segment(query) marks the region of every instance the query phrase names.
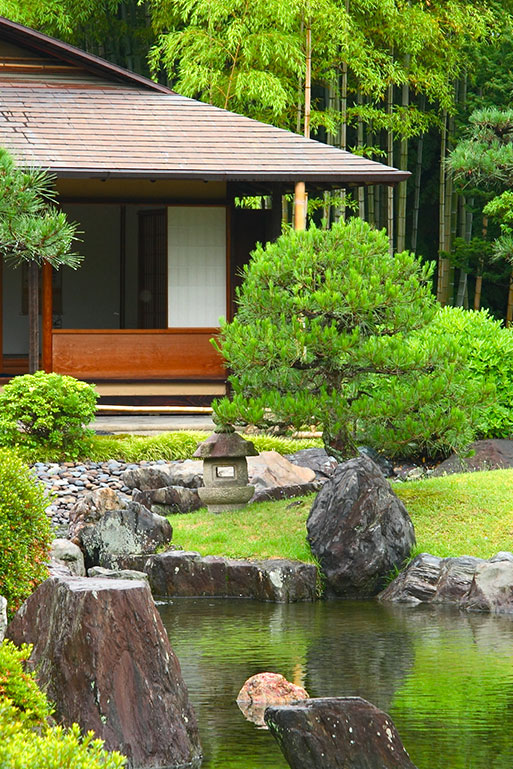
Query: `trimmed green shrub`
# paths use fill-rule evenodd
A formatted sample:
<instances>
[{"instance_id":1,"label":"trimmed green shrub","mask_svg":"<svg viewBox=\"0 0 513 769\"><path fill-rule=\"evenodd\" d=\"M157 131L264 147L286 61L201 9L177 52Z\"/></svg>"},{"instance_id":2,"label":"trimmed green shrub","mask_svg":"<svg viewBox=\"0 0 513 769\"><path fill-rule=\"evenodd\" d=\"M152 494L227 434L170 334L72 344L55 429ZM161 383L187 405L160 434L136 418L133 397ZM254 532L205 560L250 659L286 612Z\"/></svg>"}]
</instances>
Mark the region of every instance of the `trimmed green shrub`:
<instances>
[{"instance_id":1,"label":"trimmed green shrub","mask_svg":"<svg viewBox=\"0 0 513 769\"><path fill-rule=\"evenodd\" d=\"M53 373L48 374L42 371L36 373L15 377L6 385L0 396L0 444L5 445L18 444L23 447L36 448L40 447L58 451L68 457L76 457L86 449L91 432L86 427L94 419L97 396L94 386L71 377Z\"/></svg>"},{"instance_id":2,"label":"trimmed green shrub","mask_svg":"<svg viewBox=\"0 0 513 769\"><path fill-rule=\"evenodd\" d=\"M52 537L50 522L45 512L48 503L43 486L34 479L29 469L13 451L6 448L0 448L0 594L7 599L9 616L13 614L38 584L48 576L46 562Z\"/></svg>"},{"instance_id":3,"label":"trimmed green shrub","mask_svg":"<svg viewBox=\"0 0 513 769\"><path fill-rule=\"evenodd\" d=\"M504 327L501 321L493 318L485 308L477 312L460 308L447 307L440 310L430 325L419 335L429 343L441 337L449 337L454 341L465 361L468 376L473 379L478 389L491 384L495 389L495 399L484 399L480 406L476 423L477 438L510 438L513 434L513 329Z\"/></svg>"},{"instance_id":4,"label":"trimmed green shrub","mask_svg":"<svg viewBox=\"0 0 513 769\"><path fill-rule=\"evenodd\" d=\"M340 459L354 454L358 443L368 443L393 455L448 453L455 448L464 449L474 437L474 410L486 393L465 376L463 355L449 335L418 337L436 317L438 306L431 290L432 265L422 265L412 253L404 252L390 256L387 236L359 219L349 219L326 231L314 229L284 234L275 243L257 247L244 271L244 282L238 294L238 312L232 322L223 324L217 344L232 372L233 397L213 402L217 423L301 428L315 423L321 427L326 450Z\"/></svg>"},{"instance_id":5,"label":"trimmed green shrub","mask_svg":"<svg viewBox=\"0 0 513 769\"><path fill-rule=\"evenodd\" d=\"M8 769L62 769L67 766L76 769L121 769L127 760L117 752L109 753L103 749L103 741L94 739L92 731L82 737L78 726L74 724L70 729L50 726L47 722L52 710L46 697L39 689L33 675L23 670L23 664L29 657L31 649L28 645L18 649L10 641L5 641L0 647L0 767Z\"/></svg>"}]
</instances>

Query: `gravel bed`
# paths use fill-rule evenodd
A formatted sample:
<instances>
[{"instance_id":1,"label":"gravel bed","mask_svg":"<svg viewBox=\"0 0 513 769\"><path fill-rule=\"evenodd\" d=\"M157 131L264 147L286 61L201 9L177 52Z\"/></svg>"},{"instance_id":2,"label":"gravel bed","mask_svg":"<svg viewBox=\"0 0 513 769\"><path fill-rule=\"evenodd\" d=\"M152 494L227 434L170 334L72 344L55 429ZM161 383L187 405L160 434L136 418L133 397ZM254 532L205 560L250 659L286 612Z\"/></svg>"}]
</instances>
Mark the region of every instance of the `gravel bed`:
<instances>
[{"instance_id":1,"label":"gravel bed","mask_svg":"<svg viewBox=\"0 0 513 769\"><path fill-rule=\"evenodd\" d=\"M165 460L143 461L139 463L131 463L113 460L103 462L77 462L47 463L39 462L32 465L33 471L37 477L45 486L48 492L49 504L46 511L56 529L62 532L68 524L70 510L79 497L90 491L103 487L107 487L131 496L132 490L125 485L121 479L124 470L159 464L167 464Z\"/></svg>"}]
</instances>

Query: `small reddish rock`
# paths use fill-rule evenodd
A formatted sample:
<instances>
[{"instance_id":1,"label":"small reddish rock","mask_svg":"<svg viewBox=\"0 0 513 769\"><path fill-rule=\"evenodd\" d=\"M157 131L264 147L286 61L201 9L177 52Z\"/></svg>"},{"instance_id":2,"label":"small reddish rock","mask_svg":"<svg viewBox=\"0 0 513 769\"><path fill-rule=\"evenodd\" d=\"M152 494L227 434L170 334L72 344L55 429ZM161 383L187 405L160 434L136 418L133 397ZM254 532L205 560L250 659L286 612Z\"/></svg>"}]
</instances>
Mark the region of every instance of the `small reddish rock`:
<instances>
[{"instance_id":1,"label":"small reddish rock","mask_svg":"<svg viewBox=\"0 0 513 769\"><path fill-rule=\"evenodd\" d=\"M288 681L283 675L270 672L264 672L250 677L244 684L237 697L237 703L244 716L250 721L261 727L266 728L264 717L265 708L269 705L287 705L295 701L308 699L309 696L305 689Z\"/></svg>"}]
</instances>

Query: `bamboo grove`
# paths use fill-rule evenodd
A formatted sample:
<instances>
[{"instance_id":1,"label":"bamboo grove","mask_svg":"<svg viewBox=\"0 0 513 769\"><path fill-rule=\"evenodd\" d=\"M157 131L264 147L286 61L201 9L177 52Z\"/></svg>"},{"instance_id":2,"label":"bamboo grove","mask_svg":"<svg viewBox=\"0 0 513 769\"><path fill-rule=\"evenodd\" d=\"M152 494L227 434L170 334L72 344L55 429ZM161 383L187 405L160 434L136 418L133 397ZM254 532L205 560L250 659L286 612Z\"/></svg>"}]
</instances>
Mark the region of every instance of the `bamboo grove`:
<instances>
[{"instance_id":1,"label":"bamboo grove","mask_svg":"<svg viewBox=\"0 0 513 769\"><path fill-rule=\"evenodd\" d=\"M391 252L409 249L438 264L434 286L440 303L475 308L486 306L497 316L513 320L513 252L493 246L508 225L497 207L487 214L491 199L508 188L479 184L471 166L456 168L454 153L472 137L470 117L476 109L509 108L513 97L513 0L287 0L116 0L88 0L77 10L74 0L28 0L22 5L12 0L0 0L0 14L71 41L122 65L170 84L176 91L379 160L411 172L411 178L394 189L369 186L350 195L341 190L311 203L311 216L327 225L352 211L388 233ZM284 200L284 218L291 217L291 206Z\"/></svg>"}]
</instances>

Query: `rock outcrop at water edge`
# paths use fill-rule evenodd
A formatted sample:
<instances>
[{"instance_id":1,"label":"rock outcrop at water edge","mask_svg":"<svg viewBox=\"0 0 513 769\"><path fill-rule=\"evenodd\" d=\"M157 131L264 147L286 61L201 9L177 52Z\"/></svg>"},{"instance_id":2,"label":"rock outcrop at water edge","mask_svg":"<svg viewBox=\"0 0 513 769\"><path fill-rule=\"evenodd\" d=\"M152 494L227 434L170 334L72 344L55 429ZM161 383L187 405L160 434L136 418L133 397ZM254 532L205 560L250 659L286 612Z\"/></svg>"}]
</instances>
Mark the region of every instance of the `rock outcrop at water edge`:
<instances>
[{"instance_id":1,"label":"rock outcrop at water edge","mask_svg":"<svg viewBox=\"0 0 513 769\"><path fill-rule=\"evenodd\" d=\"M38 682L55 706L55 718L66 725L77 722L83 731L92 729L109 750L118 750L129 758L128 766L138 769L167 769L199 766L201 754L196 720L178 664L146 583L139 581L54 577L45 581L25 602L9 626L7 636L17 644L30 643L33 647L30 663Z\"/></svg>"},{"instance_id":2,"label":"rock outcrop at water edge","mask_svg":"<svg viewBox=\"0 0 513 769\"><path fill-rule=\"evenodd\" d=\"M358 697L309 699L292 705L270 706L265 712L265 721L278 743L291 769L416 769L405 750L393 722L388 715L364 699Z\"/></svg>"}]
</instances>

